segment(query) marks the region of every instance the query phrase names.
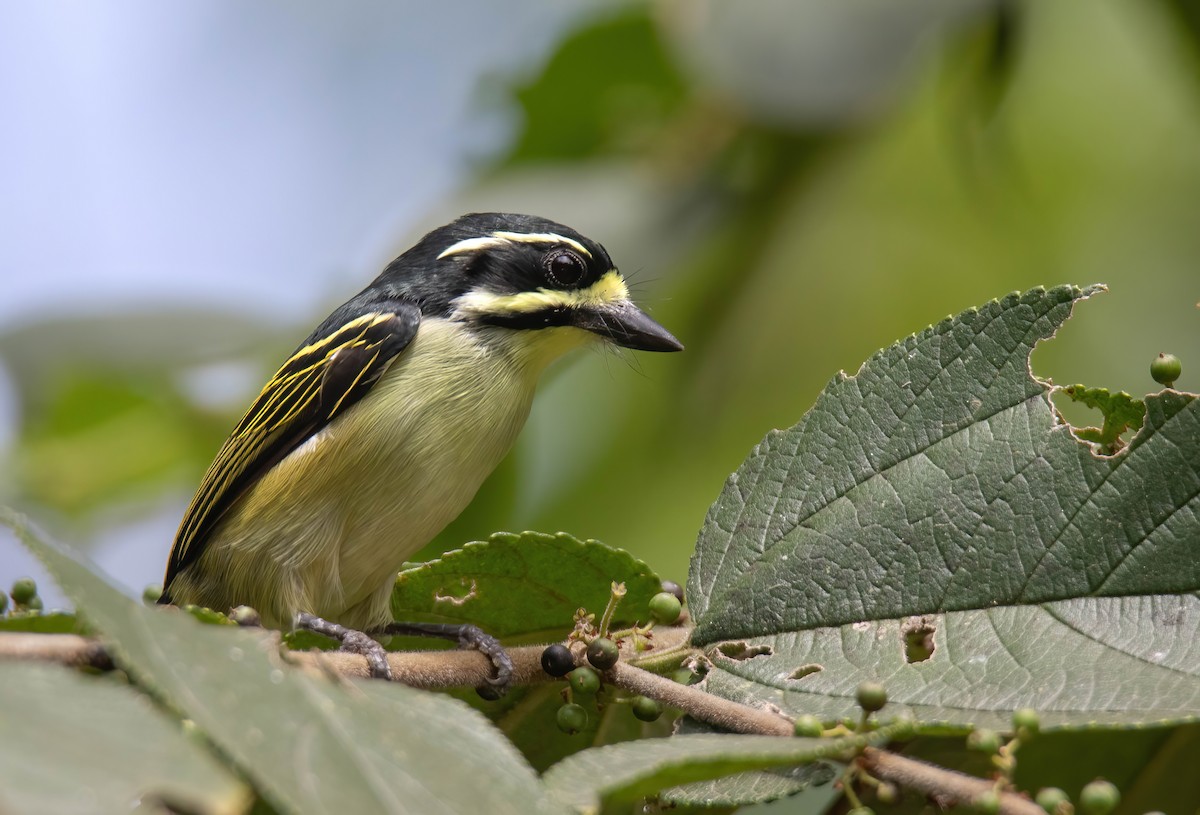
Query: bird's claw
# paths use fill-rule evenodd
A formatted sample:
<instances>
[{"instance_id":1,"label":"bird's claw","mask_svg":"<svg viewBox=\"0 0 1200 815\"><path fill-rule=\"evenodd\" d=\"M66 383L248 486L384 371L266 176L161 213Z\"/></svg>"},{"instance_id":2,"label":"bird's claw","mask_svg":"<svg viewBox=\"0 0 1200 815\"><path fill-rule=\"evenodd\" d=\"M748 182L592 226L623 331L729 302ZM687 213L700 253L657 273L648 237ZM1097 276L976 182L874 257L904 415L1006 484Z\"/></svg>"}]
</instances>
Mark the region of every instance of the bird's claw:
<instances>
[{"instance_id":1,"label":"bird's claw","mask_svg":"<svg viewBox=\"0 0 1200 815\"><path fill-rule=\"evenodd\" d=\"M395 635L424 636L456 640L460 648L477 650L490 660L494 668L494 675L486 679L486 688L492 689L493 693L486 695L490 698L496 698L506 692L511 682L514 668L511 658L497 639L476 626L467 624L412 623L402 622L394 622L385 627L385 633Z\"/></svg>"},{"instance_id":2,"label":"bird's claw","mask_svg":"<svg viewBox=\"0 0 1200 815\"><path fill-rule=\"evenodd\" d=\"M386 651L380 643L365 633L355 630L348 630L346 636L342 641L340 650L360 654L366 658L370 672L371 678L391 680L392 674L387 658Z\"/></svg>"},{"instance_id":3,"label":"bird's claw","mask_svg":"<svg viewBox=\"0 0 1200 815\"><path fill-rule=\"evenodd\" d=\"M363 632L334 623L308 613L301 613L296 616L295 628L308 630L337 640L341 645L339 650L362 655L366 658L371 678L391 680L392 675L386 652L382 645L376 640Z\"/></svg>"},{"instance_id":4,"label":"bird's claw","mask_svg":"<svg viewBox=\"0 0 1200 815\"><path fill-rule=\"evenodd\" d=\"M502 692L506 691L511 681L514 668L511 657L496 638L474 625L463 625L459 631L458 640L460 648L477 650L491 661L495 672L486 680L490 686Z\"/></svg>"}]
</instances>

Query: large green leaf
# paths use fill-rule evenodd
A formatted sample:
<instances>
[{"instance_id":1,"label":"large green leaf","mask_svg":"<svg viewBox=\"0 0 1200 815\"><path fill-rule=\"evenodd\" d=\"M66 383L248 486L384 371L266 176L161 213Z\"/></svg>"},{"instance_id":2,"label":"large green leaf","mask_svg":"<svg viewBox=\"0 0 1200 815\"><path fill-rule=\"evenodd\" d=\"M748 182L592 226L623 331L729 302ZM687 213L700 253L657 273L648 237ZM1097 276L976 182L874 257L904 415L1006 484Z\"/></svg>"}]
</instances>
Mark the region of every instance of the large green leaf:
<instances>
[{"instance_id":1,"label":"large green leaf","mask_svg":"<svg viewBox=\"0 0 1200 815\"><path fill-rule=\"evenodd\" d=\"M650 739L589 749L569 757L550 768L542 778L552 798L581 812L599 812L602 803L630 802L672 786L760 768L807 764L840 757L864 745L886 742L888 735L885 730L873 734L833 739L782 738L777 736L717 735L705 734L685 735L664 739ZM812 776L828 781L828 773L822 770Z\"/></svg>"},{"instance_id":2,"label":"large green leaf","mask_svg":"<svg viewBox=\"0 0 1200 815\"><path fill-rule=\"evenodd\" d=\"M1146 398L1146 423L1121 454L1104 458L1073 437L1049 404L1047 386L1030 375L1028 358L1036 343L1053 335L1077 302L1099 290L1062 287L1009 296L939 324L878 353L854 376L836 378L796 427L769 435L730 479L706 520L688 578L697 645L743 640L749 648L715 649L707 689L735 699L835 717L850 714L855 685L865 678L879 679L889 687L892 714L908 708L925 722L961 727L1004 724L1013 707L1036 706L1049 727L1182 721L1200 716L1200 648L1194 643L1200 584L1200 407L1192 395L1168 391ZM904 646L914 632L931 635L934 652L925 660Z\"/></svg>"},{"instance_id":3,"label":"large green leaf","mask_svg":"<svg viewBox=\"0 0 1200 815\"><path fill-rule=\"evenodd\" d=\"M569 632L575 611L582 606L599 615L608 601L613 581L625 582L627 593L617 610L616 619L621 622L648 621L648 600L661 589L661 581L645 564L623 551L593 540L581 541L563 532L555 535L528 532L494 534L486 541L470 543L439 558L400 573L392 597L392 612L395 619L433 618L476 623L498 637L557 629Z\"/></svg>"},{"instance_id":4,"label":"large green leaf","mask_svg":"<svg viewBox=\"0 0 1200 815\"><path fill-rule=\"evenodd\" d=\"M659 794L660 800L677 806L700 807L735 807L775 800L786 797L792 800L796 813L822 813L842 794L831 782L837 777L841 768L835 762L822 761L814 763L787 765L747 771L683 784L662 790ZM675 723L674 735L678 736L720 733L720 729L685 715Z\"/></svg>"},{"instance_id":5,"label":"large green leaf","mask_svg":"<svg viewBox=\"0 0 1200 815\"><path fill-rule=\"evenodd\" d=\"M532 769L482 715L447 697L379 681L348 682L309 675L282 662L271 633L228 626L203 625L182 613L149 609L121 594L57 545L33 534L22 517L3 511L0 517L42 561L85 616L103 635L117 661L135 681L187 716L225 753L277 809L288 812L456 813L478 811L522 813L556 811L543 795Z\"/></svg>"},{"instance_id":6,"label":"large green leaf","mask_svg":"<svg viewBox=\"0 0 1200 815\"><path fill-rule=\"evenodd\" d=\"M198 813L238 813L248 805L249 791L205 749L185 735L177 723L162 713L147 698L130 687L104 678L86 677L61 666L0 661L0 811L38 813L129 813L138 801L170 805L174 810Z\"/></svg>"}]
</instances>

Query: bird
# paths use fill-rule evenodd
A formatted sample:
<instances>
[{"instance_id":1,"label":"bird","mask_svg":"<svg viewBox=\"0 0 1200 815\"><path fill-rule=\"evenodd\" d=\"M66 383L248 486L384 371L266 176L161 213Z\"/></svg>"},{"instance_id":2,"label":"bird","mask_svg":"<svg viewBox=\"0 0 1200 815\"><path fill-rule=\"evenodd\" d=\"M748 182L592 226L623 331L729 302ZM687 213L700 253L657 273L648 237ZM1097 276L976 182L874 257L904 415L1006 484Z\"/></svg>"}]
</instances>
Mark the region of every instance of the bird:
<instances>
[{"instance_id":1,"label":"bird","mask_svg":"<svg viewBox=\"0 0 1200 815\"><path fill-rule=\"evenodd\" d=\"M268 628L309 628L341 640L343 648L365 654L373 676L391 677L377 634L409 633L451 637L490 656L502 686L512 666L496 641L472 626L421 626L392 621L390 601L398 570L466 508L485 479L508 453L527 419L540 376L552 362L574 350L600 342L656 353L682 351L682 343L633 303L625 280L602 245L561 224L529 214L469 213L428 233L389 264L367 287L331 312L278 368L220 448L181 519L167 562L160 603L223 609L252 606Z\"/></svg>"}]
</instances>

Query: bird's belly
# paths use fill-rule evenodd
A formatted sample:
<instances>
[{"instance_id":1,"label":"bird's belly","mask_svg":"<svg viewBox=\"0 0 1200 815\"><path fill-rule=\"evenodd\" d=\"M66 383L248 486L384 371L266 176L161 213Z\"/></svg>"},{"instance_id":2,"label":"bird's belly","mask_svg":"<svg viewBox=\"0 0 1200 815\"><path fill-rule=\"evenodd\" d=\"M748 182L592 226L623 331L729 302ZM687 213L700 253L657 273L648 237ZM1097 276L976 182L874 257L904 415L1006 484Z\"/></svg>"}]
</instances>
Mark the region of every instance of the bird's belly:
<instances>
[{"instance_id":1,"label":"bird's belly","mask_svg":"<svg viewBox=\"0 0 1200 815\"><path fill-rule=\"evenodd\" d=\"M426 544L465 509L481 485L509 451L528 415L532 392L500 376L479 391L477 382L451 400L428 392L408 401L407 409L394 411L390 416L357 417L361 420L391 424L388 434L393 442L380 451L364 451L362 471L369 474L344 506L345 531L341 541L339 571L347 602L354 605L383 582L390 584L401 564ZM392 385L397 393L411 390L405 376L399 376L394 383L380 383L380 388Z\"/></svg>"}]
</instances>

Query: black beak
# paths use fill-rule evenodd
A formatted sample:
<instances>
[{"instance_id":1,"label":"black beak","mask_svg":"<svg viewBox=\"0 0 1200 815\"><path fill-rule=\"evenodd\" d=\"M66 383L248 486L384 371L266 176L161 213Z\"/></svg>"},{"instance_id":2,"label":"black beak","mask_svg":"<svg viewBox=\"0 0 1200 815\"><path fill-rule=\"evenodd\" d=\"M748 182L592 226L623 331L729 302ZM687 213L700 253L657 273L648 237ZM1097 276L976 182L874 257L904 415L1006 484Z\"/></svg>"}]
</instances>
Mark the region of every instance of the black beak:
<instances>
[{"instance_id":1,"label":"black beak","mask_svg":"<svg viewBox=\"0 0 1200 815\"><path fill-rule=\"evenodd\" d=\"M575 311L573 322L575 326L602 336L621 346L636 350L664 352L682 351L684 347L673 335L630 302L623 302L612 305L594 308L580 308Z\"/></svg>"}]
</instances>

